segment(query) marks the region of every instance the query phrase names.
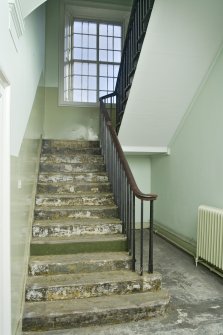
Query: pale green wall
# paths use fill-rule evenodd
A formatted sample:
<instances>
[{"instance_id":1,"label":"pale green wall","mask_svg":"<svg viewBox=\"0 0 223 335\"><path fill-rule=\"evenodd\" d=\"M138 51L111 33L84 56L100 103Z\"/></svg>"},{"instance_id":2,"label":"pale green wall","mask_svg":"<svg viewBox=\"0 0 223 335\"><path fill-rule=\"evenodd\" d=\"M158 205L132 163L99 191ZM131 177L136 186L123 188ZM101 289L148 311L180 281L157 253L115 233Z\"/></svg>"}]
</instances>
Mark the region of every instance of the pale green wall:
<instances>
[{"instance_id":1,"label":"pale green wall","mask_svg":"<svg viewBox=\"0 0 223 335\"><path fill-rule=\"evenodd\" d=\"M33 210L38 164L38 158L40 143L40 138L43 130L44 96L44 88L41 85L37 90L34 102L26 130L18 156L11 156L11 263L12 297L12 335L21 333L21 318L22 308L24 301L24 287L28 266L29 249L30 241ZM19 183L21 183L21 188L19 188Z\"/></svg>"},{"instance_id":2,"label":"pale green wall","mask_svg":"<svg viewBox=\"0 0 223 335\"><path fill-rule=\"evenodd\" d=\"M125 155L130 167L136 182L140 190L144 193L150 193L151 191L151 160L149 156L143 155L129 154ZM136 223L139 223L141 219L141 203L139 199L136 199ZM145 203L144 206L144 222L147 223L149 222L149 203ZM148 224L144 226L147 228ZM139 227L139 225L136 226Z\"/></svg>"},{"instance_id":3,"label":"pale green wall","mask_svg":"<svg viewBox=\"0 0 223 335\"><path fill-rule=\"evenodd\" d=\"M44 134L44 138L75 139L86 139L93 140L98 138L99 128L99 108L68 107L62 107L58 105L58 95L59 47L60 11L60 2L57 0L47 0L46 23L46 69L45 80L46 102L45 111Z\"/></svg>"},{"instance_id":4,"label":"pale green wall","mask_svg":"<svg viewBox=\"0 0 223 335\"><path fill-rule=\"evenodd\" d=\"M48 87L45 91L45 113L44 130L45 138L68 139L79 139L96 140L98 139L99 123L99 114L97 108L87 108L81 107L80 109L64 106L66 107L59 107L57 102L58 98L58 88Z\"/></svg>"},{"instance_id":5,"label":"pale green wall","mask_svg":"<svg viewBox=\"0 0 223 335\"><path fill-rule=\"evenodd\" d=\"M156 202L155 213L155 220L169 230L186 239L196 241L197 211L199 205L203 204L223 208L223 152L222 148L223 144L223 95L222 91L223 83L223 50L219 55L215 65L211 71L209 76L192 106L181 128L170 146L171 152L170 156L153 157L152 162L152 192L157 193L159 197Z\"/></svg>"}]
</instances>

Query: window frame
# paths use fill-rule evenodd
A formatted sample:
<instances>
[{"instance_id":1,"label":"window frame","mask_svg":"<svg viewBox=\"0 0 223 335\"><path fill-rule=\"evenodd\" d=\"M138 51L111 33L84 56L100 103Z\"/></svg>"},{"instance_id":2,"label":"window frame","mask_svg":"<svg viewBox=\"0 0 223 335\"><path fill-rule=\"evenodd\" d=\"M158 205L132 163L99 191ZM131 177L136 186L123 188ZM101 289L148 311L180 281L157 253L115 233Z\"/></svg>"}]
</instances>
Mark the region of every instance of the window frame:
<instances>
[{"instance_id":1,"label":"window frame","mask_svg":"<svg viewBox=\"0 0 223 335\"><path fill-rule=\"evenodd\" d=\"M80 1L75 1L71 2L66 0L61 3L60 16L61 20L60 25L59 57L59 69L58 102L59 106L89 107L95 107L99 105L99 99L95 102L84 102L66 101L64 98L64 46L65 40L64 36L65 26L65 17L69 15L72 20L90 21L89 22L97 21L97 24L105 24L120 25L122 30L122 34L121 38L122 40L121 51L123 46L124 38L130 12L130 8L126 6L112 5L108 5L104 4L104 6L100 3L95 3L94 6L86 1L85 6L83 5L80 6ZM99 95L99 71L97 74L97 100ZM98 71L100 62L97 56L97 67ZM104 63L109 65L109 62ZM97 54L99 49L97 48ZM103 6L105 8L100 8ZM97 35L97 39L99 38Z\"/></svg>"}]
</instances>

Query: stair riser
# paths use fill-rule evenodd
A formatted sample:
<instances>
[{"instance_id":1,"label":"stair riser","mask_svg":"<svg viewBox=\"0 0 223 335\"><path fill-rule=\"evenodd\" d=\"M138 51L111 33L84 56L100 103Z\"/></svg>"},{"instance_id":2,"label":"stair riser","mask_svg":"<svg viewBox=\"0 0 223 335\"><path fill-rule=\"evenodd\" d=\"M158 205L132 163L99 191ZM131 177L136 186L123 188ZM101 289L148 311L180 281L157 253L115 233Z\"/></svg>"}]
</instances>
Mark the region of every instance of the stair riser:
<instances>
[{"instance_id":1,"label":"stair riser","mask_svg":"<svg viewBox=\"0 0 223 335\"><path fill-rule=\"evenodd\" d=\"M98 262L96 261L94 262L90 260L89 261L65 264L57 263L42 264L38 263L34 263L29 265L29 276L55 275L60 274L83 273L101 272L106 271L111 271L120 270L127 269L125 270L131 269L131 261L102 261Z\"/></svg>"},{"instance_id":2,"label":"stair riser","mask_svg":"<svg viewBox=\"0 0 223 335\"><path fill-rule=\"evenodd\" d=\"M111 185L108 183L90 185L92 184L79 184L74 185L73 183L67 183L55 184L57 185L43 183L43 184L39 183L37 187L38 194L39 193L46 193L69 194L67 193L75 194L79 194L87 192L90 192L94 194L99 193L106 193L111 191Z\"/></svg>"},{"instance_id":3,"label":"stair riser","mask_svg":"<svg viewBox=\"0 0 223 335\"><path fill-rule=\"evenodd\" d=\"M59 148L63 149L70 148L76 149L87 148L99 148L100 144L100 142L98 141L87 141L81 140L77 141L69 140L51 140L49 139L45 140L45 138L42 142L42 146L43 150L46 150L50 148Z\"/></svg>"},{"instance_id":4,"label":"stair riser","mask_svg":"<svg viewBox=\"0 0 223 335\"><path fill-rule=\"evenodd\" d=\"M108 177L104 173L98 174L100 173L87 173L83 174L72 174L74 175L68 174L40 174L39 177L39 182L48 183L61 183L67 182L74 183L89 183L94 182L92 183L103 182L108 182Z\"/></svg>"},{"instance_id":5,"label":"stair riser","mask_svg":"<svg viewBox=\"0 0 223 335\"><path fill-rule=\"evenodd\" d=\"M96 284L83 284L61 285L46 287L35 287L27 288L25 297L26 301L30 302L45 301L59 300L78 299L94 297L106 296L115 295L123 295L138 292L155 291L159 289L161 284L157 280L148 282L146 284L144 288L144 282L142 277L138 277L140 278L133 281L109 282L100 282Z\"/></svg>"},{"instance_id":6,"label":"stair riser","mask_svg":"<svg viewBox=\"0 0 223 335\"><path fill-rule=\"evenodd\" d=\"M94 155L80 154L76 153L73 155L53 154L42 154L40 158L41 165L48 164L63 164L61 163L67 164L71 164L75 165L75 164L79 165L84 164L91 166L92 165L102 165L103 163L103 159L101 155Z\"/></svg>"},{"instance_id":7,"label":"stair riser","mask_svg":"<svg viewBox=\"0 0 223 335\"><path fill-rule=\"evenodd\" d=\"M44 243L40 244L36 243L32 243L30 247L30 256L55 255L66 255L79 253L98 252L110 252L127 251L127 245L126 240L116 240L111 242L105 241L90 242L72 243Z\"/></svg>"},{"instance_id":8,"label":"stair riser","mask_svg":"<svg viewBox=\"0 0 223 335\"><path fill-rule=\"evenodd\" d=\"M110 324L115 324L129 322L134 321L147 320L151 318L162 316L165 314L167 307L167 302L162 300L161 300L152 306L148 306L136 308L128 309L112 309L108 311L98 313L95 311L86 314L82 313L69 314L65 314L61 316L46 316L43 318L27 318L29 317L23 319L23 331L41 331L77 328L83 327L103 325Z\"/></svg>"},{"instance_id":9,"label":"stair riser","mask_svg":"<svg viewBox=\"0 0 223 335\"><path fill-rule=\"evenodd\" d=\"M101 172L105 171L105 167L104 164L87 164L83 163L77 164L68 164L70 163L65 164L63 163L57 164L51 163L53 164L43 164L43 162L40 166L40 172L63 172L68 173L68 172L72 173L91 172Z\"/></svg>"},{"instance_id":10,"label":"stair riser","mask_svg":"<svg viewBox=\"0 0 223 335\"><path fill-rule=\"evenodd\" d=\"M96 155L100 155L101 153L101 149L99 148L76 148L70 147L65 148L61 147L50 147L46 148L43 148L42 153L43 154L55 154L72 155L76 154L80 155L83 154Z\"/></svg>"},{"instance_id":11,"label":"stair riser","mask_svg":"<svg viewBox=\"0 0 223 335\"><path fill-rule=\"evenodd\" d=\"M44 226L34 225L32 229L32 236L35 237L56 237L67 236L67 237L83 235L100 235L121 233L122 232L122 228L121 224L109 224L87 225L83 224L75 225L53 225L53 224L49 226Z\"/></svg>"}]
</instances>

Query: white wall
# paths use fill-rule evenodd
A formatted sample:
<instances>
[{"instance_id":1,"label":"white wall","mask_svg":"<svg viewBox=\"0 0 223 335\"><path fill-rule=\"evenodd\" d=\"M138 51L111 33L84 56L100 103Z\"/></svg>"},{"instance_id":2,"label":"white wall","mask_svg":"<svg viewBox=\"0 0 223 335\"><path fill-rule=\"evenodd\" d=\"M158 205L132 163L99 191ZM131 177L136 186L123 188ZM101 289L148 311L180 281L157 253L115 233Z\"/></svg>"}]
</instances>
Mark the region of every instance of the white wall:
<instances>
[{"instance_id":1,"label":"white wall","mask_svg":"<svg viewBox=\"0 0 223 335\"><path fill-rule=\"evenodd\" d=\"M22 36L18 39L16 48L9 30L9 9L7 0L1 0L0 21L0 40L2 44L1 46L0 59L0 67L2 71L7 77L11 86L11 104L10 108L11 120L11 155L18 156L20 148L27 124L41 74L44 68L45 46L45 11L43 6L39 8L26 18L24 22L25 26L25 30Z\"/></svg>"}]
</instances>

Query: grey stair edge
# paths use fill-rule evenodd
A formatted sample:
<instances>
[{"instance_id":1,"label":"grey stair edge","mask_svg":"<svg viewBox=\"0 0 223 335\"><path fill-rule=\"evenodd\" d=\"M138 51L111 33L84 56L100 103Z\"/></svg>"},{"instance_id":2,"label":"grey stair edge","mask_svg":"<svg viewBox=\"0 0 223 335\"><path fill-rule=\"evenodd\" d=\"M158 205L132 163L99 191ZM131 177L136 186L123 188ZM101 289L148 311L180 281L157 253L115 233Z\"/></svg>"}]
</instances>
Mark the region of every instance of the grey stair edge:
<instances>
[{"instance_id":1,"label":"grey stair edge","mask_svg":"<svg viewBox=\"0 0 223 335\"><path fill-rule=\"evenodd\" d=\"M107 234L105 235L86 235L67 237L44 237L46 238L40 237L33 237L31 241L31 244L40 244L51 243L55 244L66 243L75 243L94 242L98 242L105 241L103 242L110 241L118 241L118 240L122 241L126 241L126 237L122 234Z\"/></svg>"},{"instance_id":2,"label":"grey stair edge","mask_svg":"<svg viewBox=\"0 0 223 335\"><path fill-rule=\"evenodd\" d=\"M61 225L82 225L80 224L86 225L105 224L114 224L114 225L118 224L122 224L122 221L118 218L114 217L108 218L91 218L90 220L88 219L75 218L71 218L67 217L69 218L57 219L36 220L33 222L33 226L41 226L46 225L44 226Z\"/></svg>"},{"instance_id":3,"label":"grey stair edge","mask_svg":"<svg viewBox=\"0 0 223 335\"><path fill-rule=\"evenodd\" d=\"M147 274L141 276L135 272L129 271L129 269L123 269L121 270L108 271L98 272L96 275L94 272L90 273L73 273L53 275L43 276L45 275L39 276L28 276L26 285L26 289L31 289L33 286L35 289L40 288L46 288L54 286L58 287L59 286L73 286L94 285L100 283L105 283L128 282L132 282L143 283L146 279L146 282L152 282L156 281L161 282L162 277L159 273Z\"/></svg>"},{"instance_id":4,"label":"grey stair edge","mask_svg":"<svg viewBox=\"0 0 223 335\"><path fill-rule=\"evenodd\" d=\"M69 206L71 205L67 206L63 205L59 207L60 206L44 206L40 205L35 207L35 211L56 211L56 212L65 210L66 211L70 211L81 210L85 211L88 210L92 211L97 210L101 211L109 209L117 209L118 207L118 206L114 204L110 205L85 205L79 204L81 205L76 204L78 205Z\"/></svg>"},{"instance_id":5,"label":"grey stair edge","mask_svg":"<svg viewBox=\"0 0 223 335\"><path fill-rule=\"evenodd\" d=\"M98 194L92 194L92 192L84 192L80 194L69 194L71 193L64 194L59 194L41 193L37 193L36 198L59 198L57 197L64 198L73 198L88 197L104 197L102 196L110 197L114 198L114 196L112 192L101 192Z\"/></svg>"},{"instance_id":6,"label":"grey stair edge","mask_svg":"<svg viewBox=\"0 0 223 335\"><path fill-rule=\"evenodd\" d=\"M73 314L88 312L96 312L102 310L106 310L110 309L114 310L118 308L122 309L126 309L130 305L135 308L140 307L144 307L148 304L152 304L152 305L160 299L165 300L165 304L169 304L170 297L166 289L162 289L155 292L143 292L125 295L115 295L107 297L108 296L95 297L87 298L79 300L69 300L63 301L31 302L26 302L24 310L24 317L31 318L35 315L37 317L46 317L50 315L51 317L55 315L57 317L62 316L66 313Z\"/></svg>"},{"instance_id":7,"label":"grey stair edge","mask_svg":"<svg viewBox=\"0 0 223 335\"><path fill-rule=\"evenodd\" d=\"M131 260L131 257L127 254L129 253L125 252L120 251L118 252L100 252L80 254L61 255L31 256L30 257L29 263L36 262L39 264L46 264L55 262L59 262L64 264L66 263L84 261L90 262L112 260Z\"/></svg>"}]
</instances>

